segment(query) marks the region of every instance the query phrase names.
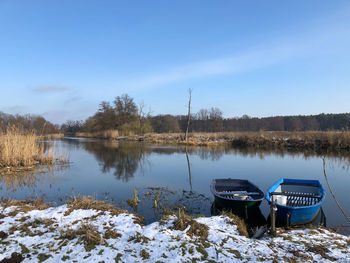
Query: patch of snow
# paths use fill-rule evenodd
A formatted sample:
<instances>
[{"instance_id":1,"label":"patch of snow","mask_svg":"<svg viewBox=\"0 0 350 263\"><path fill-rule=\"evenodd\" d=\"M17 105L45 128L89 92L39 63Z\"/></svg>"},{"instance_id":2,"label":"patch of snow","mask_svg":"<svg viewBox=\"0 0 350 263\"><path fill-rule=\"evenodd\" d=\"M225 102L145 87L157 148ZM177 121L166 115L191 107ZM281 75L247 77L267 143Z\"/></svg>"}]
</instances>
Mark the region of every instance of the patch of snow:
<instances>
[{"instance_id":1,"label":"patch of snow","mask_svg":"<svg viewBox=\"0 0 350 263\"><path fill-rule=\"evenodd\" d=\"M288 257L298 261L309 262L315 261L328 262L335 260L339 262L350 262L350 237L330 232L326 229L315 229L293 230L286 232L278 232L278 237L272 238L266 235L260 240L253 240L240 235L235 225L229 224L226 216L203 217L195 219L198 223L208 225L208 238L203 240L195 236L190 237L187 233L189 226L183 231L173 229L174 216L166 221L156 222L145 226L135 223L135 215L123 213L117 216L103 211L76 209L66 216L65 214L69 208L67 205L39 210L33 210L25 213L20 211L15 217L7 215L16 209L16 207L4 208L0 206L0 210L4 217L0 219L0 230L9 235L0 242L0 260L10 257L13 252L22 253L25 258L23 262L37 262L40 254L49 256L44 262L97 262L101 261L112 262L118 259L122 262L185 262L195 259L199 262L204 262L209 260L217 262L254 262L258 261L269 262L276 260L280 262L286 262ZM87 251L84 240L80 234L70 239L62 238L62 232L68 230L77 231L81 226L83 222L93 226L100 234L104 238L104 242L95 246L91 251ZM104 235L108 231L118 232L118 237L109 237Z\"/></svg>"}]
</instances>

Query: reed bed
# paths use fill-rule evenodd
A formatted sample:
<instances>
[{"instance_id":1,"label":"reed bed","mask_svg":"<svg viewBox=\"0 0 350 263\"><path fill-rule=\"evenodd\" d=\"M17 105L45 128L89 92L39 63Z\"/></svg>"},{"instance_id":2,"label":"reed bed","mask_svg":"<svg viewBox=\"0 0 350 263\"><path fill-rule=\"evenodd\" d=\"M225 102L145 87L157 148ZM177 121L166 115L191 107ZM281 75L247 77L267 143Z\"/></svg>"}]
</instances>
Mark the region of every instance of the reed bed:
<instances>
[{"instance_id":1,"label":"reed bed","mask_svg":"<svg viewBox=\"0 0 350 263\"><path fill-rule=\"evenodd\" d=\"M184 141L184 133L171 133L157 134L151 133L145 135L144 139L149 142L162 144L162 143L190 145L218 145L230 143L234 146L239 147L253 146L254 147L282 147L324 149L328 148L341 149L350 149L350 131L308 131L302 132L262 131L260 132L228 132L206 133L190 133L189 136L188 141Z\"/></svg>"},{"instance_id":2,"label":"reed bed","mask_svg":"<svg viewBox=\"0 0 350 263\"><path fill-rule=\"evenodd\" d=\"M42 144L38 143L38 137L33 131L25 132L15 127L10 127L4 132L0 132L0 168L9 167L25 167L32 166L36 164L54 164L56 159L54 152L52 148L48 149L46 153Z\"/></svg>"},{"instance_id":3,"label":"reed bed","mask_svg":"<svg viewBox=\"0 0 350 263\"><path fill-rule=\"evenodd\" d=\"M119 131L117 130L106 130L104 131L94 132L88 133L90 132L78 132L74 135L77 137L92 138L104 139L108 139L110 140L117 139L119 136Z\"/></svg>"},{"instance_id":4,"label":"reed bed","mask_svg":"<svg viewBox=\"0 0 350 263\"><path fill-rule=\"evenodd\" d=\"M118 130L110 130L93 133L86 133L84 132L76 133L75 136L80 137L118 140L121 139L133 141L145 141L149 143L160 144L193 145L191 146L212 146L230 144L236 147L246 147L250 146L259 148L270 147L284 147L306 149L350 149L350 131L345 130L341 131L297 131L293 132L281 131L238 132L216 132L210 133L196 132L190 133L187 141L186 142L184 133L163 133L159 134L155 133L149 133L142 136L132 135L120 137Z\"/></svg>"}]
</instances>

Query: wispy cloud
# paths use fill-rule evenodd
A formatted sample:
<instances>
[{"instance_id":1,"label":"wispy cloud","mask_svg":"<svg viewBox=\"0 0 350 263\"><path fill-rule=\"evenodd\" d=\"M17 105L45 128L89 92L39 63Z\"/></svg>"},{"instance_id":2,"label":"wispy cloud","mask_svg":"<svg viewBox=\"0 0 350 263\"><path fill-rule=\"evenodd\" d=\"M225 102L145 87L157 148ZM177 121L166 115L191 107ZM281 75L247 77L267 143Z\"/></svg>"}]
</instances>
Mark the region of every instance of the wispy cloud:
<instances>
[{"instance_id":1,"label":"wispy cloud","mask_svg":"<svg viewBox=\"0 0 350 263\"><path fill-rule=\"evenodd\" d=\"M232 55L175 66L167 70L163 70L142 76L135 76L121 83L117 83L118 86L122 86L137 90L147 88L151 88L165 85L187 80L206 78L220 75L237 74L247 72L277 64L291 59L300 58L317 55L321 57L335 49L340 45L345 46L350 43L350 29L345 23L348 19L339 22L333 16L317 24L296 32L295 34L268 40L251 47ZM349 14L350 10L346 10L342 13Z\"/></svg>"},{"instance_id":2,"label":"wispy cloud","mask_svg":"<svg viewBox=\"0 0 350 263\"><path fill-rule=\"evenodd\" d=\"M63 86L55 85L42 85L44 86L40 86L33 88L32 87L32 91L40 93L58 92L60 92L68 90L68 88Z\"/></svg>"},{"instance_id":3,"label":"wispy cloud","mask_svg":"<svg viewBox=\"0 0 350 263\"><path fill-rule=\"evenodd\" d=\"M280 60L285 56L283 52L280 51L280 48L275 50L280 52L274 52L273 47L272 49L260 50L254 50L234 56L209 60L174 67L166 71L156 73L146 76L136 78L136 81L130 81L125 84L131 88L144 88L165 85L180 81L194 79L202 78L220 75L230 74L243 72L255 69L272 64Z\"/></svg>"}]
</instances>

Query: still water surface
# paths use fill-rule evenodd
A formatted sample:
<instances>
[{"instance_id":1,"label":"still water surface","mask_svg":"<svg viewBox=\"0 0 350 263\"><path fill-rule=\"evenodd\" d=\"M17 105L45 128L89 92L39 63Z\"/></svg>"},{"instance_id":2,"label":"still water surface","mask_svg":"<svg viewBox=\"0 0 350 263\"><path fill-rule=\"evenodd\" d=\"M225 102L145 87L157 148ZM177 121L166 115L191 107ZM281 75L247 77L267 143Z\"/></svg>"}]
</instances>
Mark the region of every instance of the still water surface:
<instances>
[{"instance_id":1,"label":"still water surface","mask_svg":"<svg viewBox=\"0 0 350 263\"><path fill-rule=\"evenodd\" d=\"M323 210L327 220L327 226L345 226L349 225L330 194L323 174L322 155L311 152L266 151L258 150L240 150L227 147L208 148L204 147L191 148L172 146L152 146L141 143L111 142L87 139L67 138L61 141L49 142L64 153L69 153L70 165L50 172L36 173L14 177L0 176L0 198L26 199L41 197L46 201L60 204L69 198L78 195L91 195L98 199L107 199L133 212L133 209L124 202L131 197L136 187L141 202L137 209L138 213L144 215L147 223L156 220L164 207L186 206L189 212L210 216L213 198L209 188L211 181L216 178L237 178L248 179L259 187L265 192L275 182L282 177L287 178L315 179L320 180L327 193L326 199L323 205ZM350 172L349 168L350 160L350 153L327 153L326 158L326 166L328 179L337 198L347 214L350 215ZM260 207L262 214L266 217L269 211L268 203L264 200ZM350 234L350 227L341 227L340 232Z\"/></svg>"}]
</instances>

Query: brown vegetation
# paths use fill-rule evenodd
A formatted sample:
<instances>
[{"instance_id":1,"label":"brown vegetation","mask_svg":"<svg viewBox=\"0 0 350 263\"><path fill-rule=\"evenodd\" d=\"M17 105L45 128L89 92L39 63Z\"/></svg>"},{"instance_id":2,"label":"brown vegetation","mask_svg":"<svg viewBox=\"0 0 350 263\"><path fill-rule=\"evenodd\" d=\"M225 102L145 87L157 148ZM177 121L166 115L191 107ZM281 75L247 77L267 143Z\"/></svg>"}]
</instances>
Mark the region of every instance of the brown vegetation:
<instances>
[{"instance_id":1,"label":"brown vegetation","mask_svg":"<svg viewBox=\"0 0 350 263\"><path fill-rule=\"evenodd\" d=\"M75 135L76 137L91 138L106 139L111 140L116 139L119 137L119 133L118 130L104 130L106 131L90 132L77 132Z\"/></svg>"},{"instance_id":2,"label":"brown vegetation","mask_svg":"<svg viewBox=\"0 0 350 263\"><path fill-rule=\"evenodd\" d=\"M13 115L4 113L0 111L0 130L5 131L9 127L15 126L28 131L33 131L38 135L43 135L56 134L59 132L58 125L55 125L44 118L40 116L36 115L24 114L26 115L17 115L19 114Z\"/></svg>"},{"instance_id":3,"label":"brown vegetation","mask_svg":"<svg viewBox=\"0 0 350 263\"><path fill-rule=\"evenodd\" d=\"M56 159L53 152L53 149L51 148L45 153L43 145L38 143L38 137L33 131L29 132L25 132L15 127L8 127L5 132L0 132L0 167L10 167L29 166L37 164L54 164Z\"/></svg>"},{"instance_id":4,"label":"brown vegetation","mask_svg":"<svg viewBox=\"0 0 350 263\"><path fill-rule=\"evenodd\" d=\"M183 209L179 209L176 220L175 221L172 229L184 231L188 226L190 226L189 231L188 229L187 234L191 237L195 236L199 237L202 241L206 240L208 236L208 232L209 228L205 225L197 222L191 216L187 215Z\"/></svg>"},{"instance_id":5,"label":"brown vegetation","mask_svg":"<svg viewBox=\"0 0 350 263\"><path fill-rule=\"evenodd\" d=\"M112 204L104 202L104 201L95 200L94 197L90 196L79 196L78 194L78 196L67 202L68 206L68 210L65 212L65 216L69 215L69 214L75 210L80 209L85 210L92 209L103 212L108 212L112 215L118 215L124 213L129 213L128 211L117 207ZM142 223L144 219L143 217L139 215L135 215L135 223L141 224Z\"/></svg>"},{"instance_id":6,"label":"brown vegetation","mask_svg":"<svg viewBox=\"0 0 350 263\"><path fill-rule=\"evenodd\" d=\"M191 133L187 142L185 140L183 133L171 133L155 134L151 133L144 136L144 140L151 143L168 144L205 145L218 145L231 144L236 147L248 147L250 146L259 148L270 147L276 147L308 149L325 149L329 148L340 149L350 149L350 131L329 131L325 132L319 131L295 132L272 132L264 131L262 132L230 132L208 133Z\"/></svg>"},{"instance_id":7,"label":"brown vegetation","mask_svg":"<svg viewBox=\"0 0 350 263\"><path fill-rule=\"evenodd\" d=\"M222 211L222 214L226 216L230 219L228 222L229 223L237 226L237 230L242 236L249 237L249 233L248 232L247 227L243 219L242 219L238 216L229 211Z\"/></svg>"},{"instance_id":8,"label":"brown vegetation","mask_svg":"<svg viewBox=\"0 0 350 263\"><path fill-rule=\"evenodd\" d=\"M133 197L127 200L128 205L134 208L135 210L140 202L139 198L138 197L138 193L136 188L134 189L134 193Z\"/></svg>"},{"instance_id":9,"label":"brown vegetation","mask_svg":"<svg viewBox=\"0 0 350 263\"><path fill-rule=\"evenodd\" d=\"M42 199L28 200L20 200L4 199L6 200L1 200L1 202L0 203L3 208L14 206L17 208L8 215L14 216L18 213L20 212L24 212L25 213L34 210L43 210L48 208L48 205L41 200Z\"/></svg>"},{"instance_id":10,"label":"brown vegetation","mask_svg":"<svg viewBox=\"0 0 350 263\"><path fill-rule=\"evenodd\" d=\"M64 240L66 239L71 240L72 240L78 237L80 242L81 240L84 244L84 246L86 251L90 251L96 247L96 245L104 244L105 242L102 236L101 235L94 226L90 223L86 223L82 222L81 226L78 230L68 229L66 230L61 232L61 234L60 238Z\"/></svg>"},{"instance_id":11,"label":"brown vegetation","mask_svg":"<svg viewBox=\"0 0 350 263\"><path fill-rule=\"evenodd\" d=\"M77 196L79 197L74 197L72 200L68 201L68 205L69 209L67 210L65 214L66 216L70 214L73 211L77 209L81 209L85 210L92 209L100 211L107 211L114 215L118 215L122 213L129 213L125 210L123 210L112 205L113 204L108 204L103 201L95 200L93 197L89 196Z\"/></svg>"}]
</instances>

